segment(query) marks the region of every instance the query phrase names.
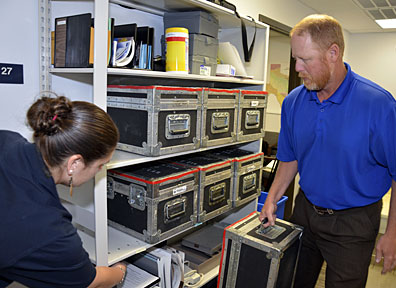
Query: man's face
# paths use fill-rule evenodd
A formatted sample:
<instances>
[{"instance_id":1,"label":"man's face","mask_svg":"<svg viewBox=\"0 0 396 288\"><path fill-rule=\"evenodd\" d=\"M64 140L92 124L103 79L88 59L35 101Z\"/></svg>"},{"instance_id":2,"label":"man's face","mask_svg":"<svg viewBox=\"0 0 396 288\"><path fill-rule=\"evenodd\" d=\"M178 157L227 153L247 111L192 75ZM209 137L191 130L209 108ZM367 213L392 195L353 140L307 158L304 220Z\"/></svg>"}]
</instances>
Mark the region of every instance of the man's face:
<instances>
[{"instance_id":1,"label":"man's face","mask_svg":"<svg viewBox=\"0 0 396 288\"><path fill-rule=\"evenodd\" d=\"M330 79L330 69L328 63L326 59L326 52L322 51L316 43L312 42L309 34L305 33L301 36L294 34L291 39L292 56L296 61L296 70L299 74L297 75L302 79L304 84L307 89L319 91L326 87Z\"/></svg>"}]
</instances>

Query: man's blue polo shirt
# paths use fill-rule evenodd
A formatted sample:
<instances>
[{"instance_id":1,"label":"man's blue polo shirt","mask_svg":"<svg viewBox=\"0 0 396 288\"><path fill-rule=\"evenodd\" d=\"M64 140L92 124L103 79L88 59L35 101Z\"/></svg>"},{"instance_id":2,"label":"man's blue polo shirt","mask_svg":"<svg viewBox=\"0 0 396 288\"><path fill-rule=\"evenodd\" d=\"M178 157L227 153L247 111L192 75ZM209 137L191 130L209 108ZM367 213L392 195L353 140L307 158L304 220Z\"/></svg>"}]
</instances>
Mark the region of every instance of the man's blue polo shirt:
<instances>
[{"instance_id":1,"label":"man's blue polo shirt","mask_svg":"<svg viewBox=\"0 0 396 288\"><path fill-rule=\"evenodd\" d=\"M288 162L297 160L300 177L300 186L309 200L318 206L334 209L342 209L363 206L376 202L389 190L392 180L396 180L396 102L391 94L376 84L352 72L350 66L345 63L348 72L342 84L330 98L320 103L316 92L308 90L302 85L294 89L285 99L282 105L281 128L279 137L277 158L281 161Z\"/></svg>"}]
</instances>

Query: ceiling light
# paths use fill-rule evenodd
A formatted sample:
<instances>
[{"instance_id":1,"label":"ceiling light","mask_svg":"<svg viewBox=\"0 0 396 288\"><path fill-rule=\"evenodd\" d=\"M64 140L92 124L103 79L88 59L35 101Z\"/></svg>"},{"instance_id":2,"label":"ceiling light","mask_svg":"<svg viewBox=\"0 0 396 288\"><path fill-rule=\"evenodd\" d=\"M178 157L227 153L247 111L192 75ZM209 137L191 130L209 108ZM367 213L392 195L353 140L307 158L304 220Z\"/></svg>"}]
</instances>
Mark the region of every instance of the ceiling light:
<instances>
[{"instance_id":1,"label":"ceiling light","mask_svg":"<svg viewBox=\"0 0 396 288\"><path fill-rule=\"evenodd\" d=\"M381 19L379 20L375 20L378 25L382 28L385 29L389 29L396 28L396 19Z\"/></svg>"}]
</instances>

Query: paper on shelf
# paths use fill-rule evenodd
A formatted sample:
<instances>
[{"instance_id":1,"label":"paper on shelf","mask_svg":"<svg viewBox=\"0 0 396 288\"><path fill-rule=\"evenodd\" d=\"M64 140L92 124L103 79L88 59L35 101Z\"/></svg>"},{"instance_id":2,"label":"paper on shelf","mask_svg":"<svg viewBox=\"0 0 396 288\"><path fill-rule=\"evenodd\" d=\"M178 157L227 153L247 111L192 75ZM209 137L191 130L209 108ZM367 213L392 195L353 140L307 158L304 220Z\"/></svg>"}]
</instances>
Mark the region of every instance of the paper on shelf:
<instances>
[{"instance_id":1,"label":"paper on shelf","mask_svg":"<svg viewBox=\"0 0 396 288\"><path fill-rule=\"evenodd\" d=\"M116 67L120 67L128 65L132 60L134 56L135 52L135 45L134 38L132 37L126 37L122 38L119 38L115 39L117 43L116 45L115 60L115 65Z\"/></svg>"},{"instance_id":2,"label":"paper on shelf","mask_svg":"<svg viewBox=\"0 0 396 288\"><path fill-rule=\"evenodd\" d=\"M134 265L130 264L127 265L127 269L126 276L124 282L118 285L117 287L120 288L125 288L129 287L140 288L151 287L155 284L159 282L159 277L155 276L140 268Z\"/></svg>"},{"instance_id":3,"label":"paper on shelf","mask_svg":"<svg viewBox=\"0 0 396 288\"><path fill-rule=\"evenodd\" d=\"M236 76L241 77L247 77L247 75L246 70L236 47L229 42L220 42L218 48L218 59L219 57L223 64L229 64L235 67L235 72Z\"/></svg>"},{"instance_id":4,"label":"paper on shelf","mask_svg":"<svg viewBox=\"0 0 396 288\"><path fill-rule=\"evenodd\" d=\"M159 276L161 280L160 284L161 288L171 288L171 253L163 249L159 248L152 248L146 251L148 252L159 259L158 272L158 276Z\"/></svg>"}]
</instances>

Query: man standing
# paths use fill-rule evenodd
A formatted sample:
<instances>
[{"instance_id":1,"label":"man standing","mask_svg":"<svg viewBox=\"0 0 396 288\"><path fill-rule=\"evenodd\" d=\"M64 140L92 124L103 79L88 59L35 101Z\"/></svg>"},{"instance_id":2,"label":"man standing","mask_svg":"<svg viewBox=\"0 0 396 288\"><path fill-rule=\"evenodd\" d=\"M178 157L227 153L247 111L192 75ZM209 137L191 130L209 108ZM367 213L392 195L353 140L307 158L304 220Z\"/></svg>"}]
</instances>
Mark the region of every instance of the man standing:
<instances>
[{"instance_id":1,"label":"man standing","mask_svg":"<svg viewBox=\"0 0 396 288\"><path fill-rule=\"evenodd\" d=\"M343 62L344 42L342 28L338 21L328 15L311 15L300 21L291 31L291 40L292 56L296 61L296 69L305 84L291 91L282 104L281 130L279 136L277 157L280 161L278 170L260 215L260 219L268 218L268 225L274 225L276 204L298 172L300 176L300 190L295 201L295 206L291 221L304 227L302 246L294 287L310 288L315 286L323 261L327 262L326 275L326 287L365 288L371 258L379 228L383 195L392 187L391 204L386 232L379 240L376 247L376 261L384 260L383 273L391 271L396 265L396 102L391 94L376 84L354 73L349 65Z\"/></svg>"}]
</instances>

